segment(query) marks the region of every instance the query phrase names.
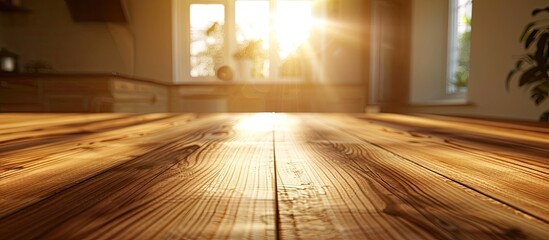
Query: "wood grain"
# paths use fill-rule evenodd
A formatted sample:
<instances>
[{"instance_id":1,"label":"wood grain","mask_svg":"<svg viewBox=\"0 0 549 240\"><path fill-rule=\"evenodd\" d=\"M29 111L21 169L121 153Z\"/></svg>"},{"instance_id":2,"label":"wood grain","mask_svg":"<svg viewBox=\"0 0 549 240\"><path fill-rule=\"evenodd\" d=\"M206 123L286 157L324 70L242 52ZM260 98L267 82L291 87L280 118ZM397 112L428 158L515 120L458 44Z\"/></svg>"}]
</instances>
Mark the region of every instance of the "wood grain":
<instances>
[{"instance_id":1,"label":"wood grain","mask_svg":"<svg viewBox=\"0 0 549 240\"><path fill-rule=\"evenodd\" d=\"M36 202L72 185L89 176L121 163L152 150L179 134L177 131L164 131L178 125L184 124L193 117L188 115L177 116L177 117L156 122L122 128L111 131L72 138L70 137L61 141L0 153L0 197L0 216L26 205Z\"/></svg>"},{"instance_id":2,"label":"wood grain","mask_svg":"<svg viewBox=\"0 0 549 240\"><path fill-rule=\"evenodd\" d=\"M61 119L52 120L51 124L40 123L39 125L35 124L28 126L11 127L6 129L0 130L0 146L12 142L17 142L19 144L25 140L36 140L58 136L62 136L71 135L91 133L130 126L133 125L142 124L148 121L152 121L173 116L173 114L163 114L132 115L128 114L109 114L107 119L101 114L89 115L84 118L81 115L79 118L66 116ZM19 120L25 122L25 120Z\"/></svg>"},{"instance_id":3,"label":"wood grain","mask_svg":"<svg viewBox=\"0 0 549 240\"><path fill-rule=\"evenodd\" d=\"M0 235L23 239L36 238L68 238L87 239L108 238L143 239L160 238L179 239L216 238L250 239L274 237L274 191L272 187L272 135L269 128L262 134L256 131L234 131L230 129L241 117L214 116L181 125L173 124L189 117L183 116L141 125L148 131L169 125L169 131L143 136L135 128L131 131L141 137L111 139L107 146L95 146L77 151L67 146L52 146L60 150L65 150L62 158L40 161L48 171L42 175L57 175L55 181L32 186L45 176L28 176L23 174L4 176L1 190L3 195ZM123 130L119 129L103 134L94 135L80 141L87 143L92 139L97 142ZM29 155L36 155L47 148L41 148ZM70 183L70 186L58 186L58 183ZM60 175L60 171L75 173ZM81 169L72 168L73 163ZM136 147L147 149L137 151Z\"/></svg>"},{"instance_id":4,"label":"wood grain","mask_svg":"<svg viewBox=\"0 0 549 240\"><path fill-rule=\"evenodd\" d=\"M206 114L163 114L0 114L0 238L15 239L549 239L549 131L544 128L478 120L431 116L410 116L387 114Z\"/></svg>"},{"instance_id":5,"label":"wood grain","mask_svg":"<svg viewBox=\"0 0 549 240\"><path fill-rule=\"evenodd\" d=\"M491 196L530 214L542 221L549 223L549 210L546 206L549 201L549 170L549 136L545 129L525 130L474 125L467 123L440 121L422 118L402 117L401 120L428 121L428 126L399 124L397 128L393 126L371 124L352 130L362 138L372 143L381 144L386 150L397 153L407 159L432 171L468 186L478 191ZM371 131L376 133L374 138ZM347 124L357 123L353 121Z\"/></svg>"},{"instance_id":6,"label":"wood grain","mask_svg":"<svg viewBox=\"0 0 549 240\"><path fill-rule=\"evenodd\" d=\"M383 144L375 144L364 140L363 135L376 139L381 131L363 132L365 127L353 119L339 116L302 116L286 116L285 126L281 126L276 136L276 154L280 183L279 192L281 201L282 235L291 238L313 238L320 231L331 239L337 238L343 239L544 239L548 237L546 222L536 218L529 212L518 209L486 194L480 193L471 187L420 166L395 152L386 150L385 146L394 146L407 145L406 141L400 144L387 141ZM537 185L523 185L521 187L535 191L515 193L518 197L547 196L543 189L536 189ZM538 208L546 208L547 202ZM501 175L502 182L507 175ZM539 180L541 185L548 182ZM396 142L400 138L394 137Z\"/></svg>"}]
</instances>

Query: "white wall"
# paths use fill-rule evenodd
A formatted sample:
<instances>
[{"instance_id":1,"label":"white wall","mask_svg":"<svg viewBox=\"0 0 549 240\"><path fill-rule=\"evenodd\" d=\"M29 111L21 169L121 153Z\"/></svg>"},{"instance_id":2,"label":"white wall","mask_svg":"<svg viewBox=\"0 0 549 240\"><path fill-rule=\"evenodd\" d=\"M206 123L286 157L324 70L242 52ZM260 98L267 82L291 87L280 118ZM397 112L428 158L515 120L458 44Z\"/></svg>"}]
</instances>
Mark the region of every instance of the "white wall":
<instances>
[{"instance_id":1,"label":"white wall","mask_svg":"<svg viewBox=\"0 0 549 240\"><path fill-rule=\"evenodd\" d=\"M536 8L543 8L549 6L549 2L545 0L474 0L473 7L471 46L471 67L468 96L468 100L475 106L449 107L415 107L408 110L415 112L457 114L490 117L530 120L537 120L540 114L549 109L549 100L537 108L530 99L527 90L516 88L516 81L512 83L512 87L508 93L505 88L505 80L509 71L513 68L518 56L525 53L519 42L519 37L525 25L531 21L530 12Z\"/></svg>"},{"instance_id":2,"label":"white wall","mask_svg":"<svg viewBox=\"0 0 549 240\"><path fill-rule=\"evenodd\" d=\"M531 11L536 8L541 8L549 6L549 2L545 0L506 0L504 5L500 0L475 0L473 7L473 13L471 53L471 65L469 97L470 101L478 105L475 113L483 115L529 119L536 119L543 110L549 110L549 101L537 109L530 100L528 92L523 89L518 89L514 81L510 93L505 90L505 80L508 73L514 66L518 56L525 53L519 42L519 37L523 30L525 25L531 21Z\"/></svg>"},{"instance_id":3,"label":"white wall","mask_svg":"<svg viewBox=\"0 0 549 240\"><path fill-rule=\"evenodd\" d=\"M448 19L449 5L448 0L415 0L412 6L412 29L411 58L410 95L411 102L425 102L444 98L446 90L448 35Z\"/></svg>"},{"instance_id":4,"label":"white wall","mask_svg":"<svg viewBox=\"0 0 549 240\"><path fill-rule=\"evenodd\" d=\"M73 22L64 0L26 0L22 3L33 12L27 15L17 15L1 18L0 23L7 47L20 55L21 65L33 60L40 60L47 61L58 71L99 72L118 72L168 82L172 82L171 43L171 0L125 0L130 19L128 24Z\"/></svg>"}]
</instances>

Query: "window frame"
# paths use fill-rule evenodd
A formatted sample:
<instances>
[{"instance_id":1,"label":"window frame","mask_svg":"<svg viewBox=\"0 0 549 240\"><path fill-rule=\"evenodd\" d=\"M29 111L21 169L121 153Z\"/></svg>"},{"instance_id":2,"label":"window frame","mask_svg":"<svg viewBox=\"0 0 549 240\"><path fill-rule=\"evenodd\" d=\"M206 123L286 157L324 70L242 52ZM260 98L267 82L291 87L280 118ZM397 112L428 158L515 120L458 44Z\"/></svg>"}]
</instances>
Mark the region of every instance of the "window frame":
<instances>
[{"instance_id":1,"label":"window frame","mask_svg":"<svg viewBox=\"0 0 549 240\"><path fill-rule=\"evenodd\" d=\"M226 24L235 16L230 16L232 7L234 10L234 5L233 1L223 0L189 0L185 1L177 0L173 0L173 29L174 39L173 44L174 52L173 57L174 65L174 78L176 83L199 82L204 83L218 81L218 80L215 76L201 77L195 77L191 76L190 47L191 38L190 31L190 7L194 4L219 4L224 6L224 19L226 27L224 30L224 41L225 45L223 49L224 62L228 62L229 58L229 52L231 48L230 43L231 45L230 37L233 35L231 29L234 24Z\"/></svg>"},{"instance_id":2,"label":"window frame","mask_svg":"<svg viewBox=\"0 0 549 240\"><path fill-rule=\"evenodd\" d=\"M224 52L224 63L230 66L235 72L236 61L232 56L237 49L236 32L236 0L172 0L172 14L173 54L172 58L173 64L173 78L175 83L198 83L203 84L214 83L219 84L224 82L219 80L216 76L200 77L195 77L191 76L190 48L190 6L194 4L221 4L225 7ZM276 37L275 23L273 18L270 18L269 23L270 28L269 41L269 56L270 64L268 77L260 79L262 83L279 83L296 82L296 78L280 78L278 70L281 64L281 60L278 56L278 43ZM277 11L277 0L268 0L271 14ZM242 81L238 79L232 79L235 84ZM305 81L300 78L299 82Z\"/></svg>"},{"instance_id":3,"label":"window frame","mask_svg":"<svg viewBox=\"0 0 549 240\"><path fill-rule=\"evenodd\" d=\"M470 80L470 74L467 80L467 86L463 87L461 91L452 85L456 78L454 76L457 71L459 59L459 45L460 37L458 27L460 19L459 18L459 8L460 0L449 0L448 37L447 67L446 88L446 94L447 98L465 99L468 88L468 84ZM471 10L472 11L473 4L473 0L470 0ZM469 31L472 32L472 26L469 26ZM470 54L468 57L470 63ZM472 12L470 17L472 18Z\"/></svg>"}]
</instances>

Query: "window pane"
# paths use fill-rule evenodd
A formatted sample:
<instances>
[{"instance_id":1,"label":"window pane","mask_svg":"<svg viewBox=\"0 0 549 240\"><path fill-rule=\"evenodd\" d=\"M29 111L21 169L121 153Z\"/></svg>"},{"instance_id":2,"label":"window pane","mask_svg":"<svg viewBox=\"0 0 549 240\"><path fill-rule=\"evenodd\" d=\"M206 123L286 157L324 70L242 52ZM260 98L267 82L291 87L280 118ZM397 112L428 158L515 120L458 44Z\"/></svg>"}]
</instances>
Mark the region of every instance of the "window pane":
<instances>
[{"instance_id":1,"label":"window pane","mask_svg":"<svg viewBox=\"0 0 549 240\"><path fill-rule=\"evenodd\" d=\"M234 56L237 60L237 64L246 64L242 62L247 60L252 62L251 70L251 76L255 78L264 78L268 77L270 63L268 55L269 51L270 19L269 0L237 0L235 5L236 25L236 35L237 51ZM243 69L238 69L241 71L246 71Z\"/></svg>"},{"instance_id":2,"label":"window pane","mask_svg":"<svg viewBox=\"0 0 549 240\"><path fill-rule=\"evenodd\" d=\"M279 54L282 59L287 57L291 54L305 42L308 40L310 34L312 23L312 1L304 0L279 0L277 3L277 10L275 23L277 35L277 39L279 46Z\"/></svg>"},{"instance_id":3,"label":"window pane","mask_svg":"<svg viewBox=\"0 0 549 240\"><path fill-rule=\"evenodd\" d=\"M215 70L223 63L224 53L224 35L223 31L224 21L224 6L221 4L192 4L190 7L190 51L191 73L191 77L204 77L215 76Z\"/></svg>"},{"instance_id":4,"label":"window pane","mask_svg":"<svg viewBox=\"0 0 549 240\"><path fill-rule=\"evenodd\" d=\"M452 93L460 91L465 91L469 78L469 73L470 69L469 65L470 45L472 10L472 0L453 0L453 10L451 27L450 40L449 78L450 84L448 84L448 92Z\"/></svg>"},{"instance_id":5,"label":"window pane","mask_svg":"<svg viewBox=\"0 0 549 240\"><path fill-rule=\"evenodd\" d=\"M276 38L278 45L278 59L280 59L279 73L281 77L303 77L306 73L310 71L309 67L310 57L308 42L310 35L313 21L312 14L313 1L307 0L279 0L277 3L277 11L275 15L275 24Z\"/></svg>"}]
</instances>

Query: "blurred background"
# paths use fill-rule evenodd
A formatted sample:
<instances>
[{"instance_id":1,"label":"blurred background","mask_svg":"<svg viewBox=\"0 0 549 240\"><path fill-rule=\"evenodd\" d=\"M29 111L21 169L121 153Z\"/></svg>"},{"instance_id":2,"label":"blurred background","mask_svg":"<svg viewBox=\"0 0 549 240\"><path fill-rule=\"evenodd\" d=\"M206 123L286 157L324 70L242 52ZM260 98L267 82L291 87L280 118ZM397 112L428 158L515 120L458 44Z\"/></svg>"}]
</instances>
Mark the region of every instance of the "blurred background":
<instances>
[{"instance_id":1,"label":"blurred background","mask_svg":"<svg viewBox=\"0 0 549 240\"><path fill-rule=\"evenodd\" d=\"M535 120L549 107L548 102L532 103L528 88L518 87L516 78L506 90L506 79L518 59L528 51L520 41L520 36L529 21L548 18L542 14L532 17L532 9L547 7L547 0L506 0L504 4L498 0L178 0L0 0L0 61L0 112L338 112L362 113L367 112L431 113L508 119Z\"/></svg>"}]
</instances>

